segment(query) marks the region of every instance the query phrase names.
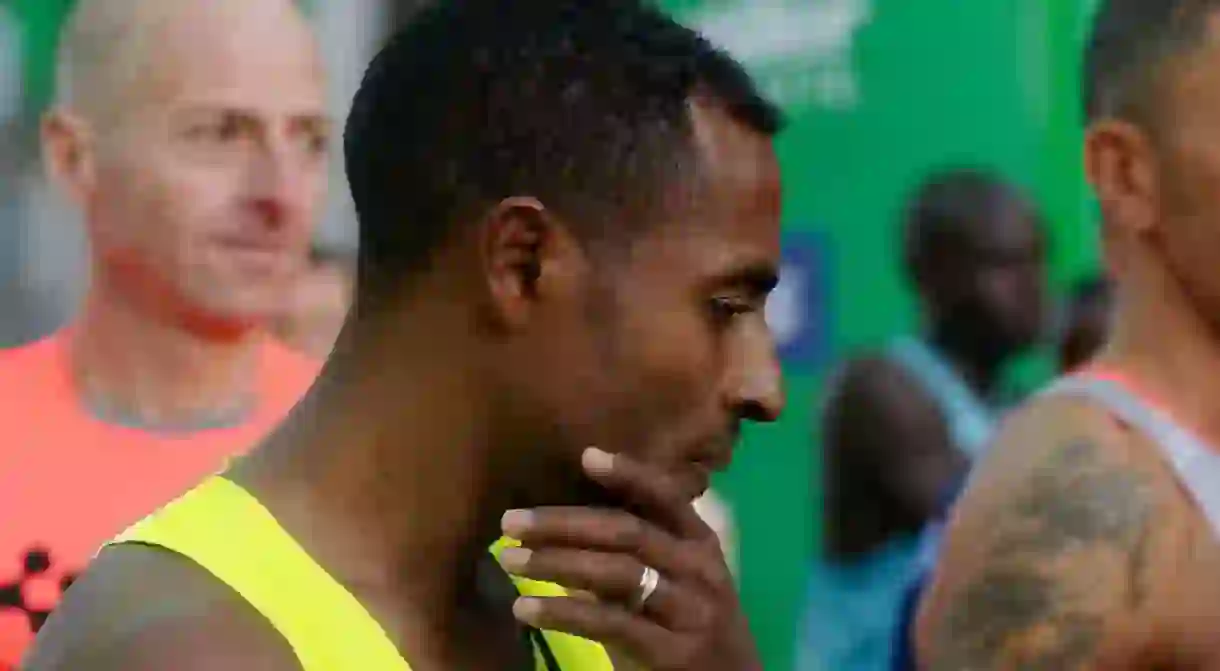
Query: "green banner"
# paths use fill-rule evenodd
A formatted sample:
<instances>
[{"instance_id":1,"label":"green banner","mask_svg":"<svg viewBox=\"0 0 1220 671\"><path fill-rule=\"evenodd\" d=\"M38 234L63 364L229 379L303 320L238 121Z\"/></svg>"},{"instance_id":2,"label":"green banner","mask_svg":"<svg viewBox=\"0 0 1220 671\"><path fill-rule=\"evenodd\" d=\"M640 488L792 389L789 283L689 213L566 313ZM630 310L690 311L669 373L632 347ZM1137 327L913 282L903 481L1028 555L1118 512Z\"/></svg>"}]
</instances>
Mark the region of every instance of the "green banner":
<instances>
[{"instance_id":1,"label":"green banner","mask_svg":"<svg viewBox=\"0 0 1220 671\"><path fill-rule=\"evenodd\" d=\"M8 9L15 18L20 30L21 54L25 81L23 95L23 102L27 110L36 111L48 102L53 91L55 54L59 30L65 16L74 0L7 0Z\"/></svg>"}]
</instances>

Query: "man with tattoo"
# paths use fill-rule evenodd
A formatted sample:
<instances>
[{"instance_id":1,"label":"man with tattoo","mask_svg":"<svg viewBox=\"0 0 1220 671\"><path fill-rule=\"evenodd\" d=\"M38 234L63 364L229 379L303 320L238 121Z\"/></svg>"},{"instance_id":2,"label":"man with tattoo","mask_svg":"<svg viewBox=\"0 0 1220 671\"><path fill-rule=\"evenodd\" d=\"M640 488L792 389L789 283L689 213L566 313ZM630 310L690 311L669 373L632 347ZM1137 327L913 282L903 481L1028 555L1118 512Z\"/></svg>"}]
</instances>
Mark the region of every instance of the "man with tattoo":
<instances>
[{"instance_id":1,"label":"man with tattoo","mask_svg":"<svg viewBox=\"0 0 1220 671\"><path fill-rule=\"evenodd\" d=\"M1090 366L1057 384L1012 417L956 510L933 585L921 606L916 631L921 667L930 671L1001 669L1220 669L1220 423L1215 404L1220 395L1220 273L1215 254L1220 246L1220 4L1213 0L1106 0L1101 3L1086 57L1086 101L1089 123L1084 144L1086 171L1102 206L1104 255L1114 281L1115 313L1108 344Z\"/></svg>"}]
</instances>

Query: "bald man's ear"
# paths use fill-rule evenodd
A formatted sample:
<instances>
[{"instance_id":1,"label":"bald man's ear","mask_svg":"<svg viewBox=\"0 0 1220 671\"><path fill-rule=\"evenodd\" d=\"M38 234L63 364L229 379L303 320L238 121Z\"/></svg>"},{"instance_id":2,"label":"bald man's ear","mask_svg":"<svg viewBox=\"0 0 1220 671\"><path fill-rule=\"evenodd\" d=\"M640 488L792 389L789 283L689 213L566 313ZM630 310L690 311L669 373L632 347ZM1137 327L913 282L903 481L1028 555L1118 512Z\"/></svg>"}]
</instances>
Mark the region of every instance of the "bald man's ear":
<instances>
[{"instance_id":1,"label":"bald man's ear","mask_svg":"<svg viewBox=\"0 0 1220 671\"><path fill-rule=\"evenodd\" d=\"M1111 231L1125 230L1137 233L1147 231L1157 224L1159 192L1155 150L1146 134L1132 124L1115 120L1105 120L1092 123L1086 131L1084 147L1084 160L1086 176L1096 195L1102 211L1104 224Z\"/></svg>"},{"instance_id":2,"label":"bald man's ear","mask_svg":"<svg viewBox=\"0 0 1220 671\"><path fill-rule=\"evenodd\" d=\"M71 199L79 205L93 189L96 179L96 171L92 137L87 126L82 119L62 108L53 108L44 115L41 125L41 146L45 169L49 179L64 189Z\"/></svg>"}]
</instances>

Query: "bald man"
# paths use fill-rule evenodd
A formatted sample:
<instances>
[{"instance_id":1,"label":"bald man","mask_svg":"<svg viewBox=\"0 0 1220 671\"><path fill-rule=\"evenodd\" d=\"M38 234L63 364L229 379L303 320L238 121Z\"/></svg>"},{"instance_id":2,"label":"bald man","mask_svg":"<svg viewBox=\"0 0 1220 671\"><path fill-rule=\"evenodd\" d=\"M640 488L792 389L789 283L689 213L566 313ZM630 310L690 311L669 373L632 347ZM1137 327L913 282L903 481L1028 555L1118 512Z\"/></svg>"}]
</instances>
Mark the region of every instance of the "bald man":
<instances>
[{"instance_id":1,"label":"bald man","mask_svg":"<svg viewBox=\"0 0 1220 671\"><path fill-rule=\"evenodd\" d=\"M313 362L272 342L265 332L307 262L312 230L325 188L328 133L322 70L311 29L290 0L84 0L64 28L59 67L59 100L43 121L42 142L49 176L82 212L91 252L91 285L79 313L69 326L40 342L0 354L0 422L5 432L0 464L0 669L13 664L73 576L102 542L225 464L228 458L258 440L301 396L317 372Z\"/></svg>"}]
</instances>

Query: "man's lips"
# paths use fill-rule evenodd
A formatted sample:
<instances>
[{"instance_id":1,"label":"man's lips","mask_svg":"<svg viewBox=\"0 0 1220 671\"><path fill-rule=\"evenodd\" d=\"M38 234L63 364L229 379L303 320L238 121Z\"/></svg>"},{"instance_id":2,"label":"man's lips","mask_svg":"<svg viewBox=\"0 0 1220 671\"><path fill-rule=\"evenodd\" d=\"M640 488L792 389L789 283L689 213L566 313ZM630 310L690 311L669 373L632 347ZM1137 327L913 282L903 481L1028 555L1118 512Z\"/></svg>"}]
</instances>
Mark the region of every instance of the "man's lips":
<instances>
[{"instance_id":1,"label":"man's lips","mask_svg":"<svg viewBox=\"0 0 1220 671\"><path fill-rule=\"evenodd\" d=\"M287 253L291 248L288 244L273 237L267 236L229 236L216 238L217 245L225 250L239 252L277 254Z\"/></svg>"},{"instance_id":2,"label":"man's lips","mask_svg":"<svg viewBox=\"0 0 1220 671\"><path fill-rule=\"evenodd\" d=\"M219 237L215 241L217 249L225 256L241 266L259 270L279 268L292 257L293 251L290 245L274 236L262 236L258 235L242 236L234 236Z\"/></svg>"},{"instance_id":3,"label":"man's lips","mask_svg":"<svg viewBox=\"0 0 1220 671\"><path fill-rule=\"evenodd\" d=\"M704 442L699 450L691 460L695 464L706 467L710 472L724 472L731 464L735 447L738 441L740 432L737 428L733 428L721 436Z\"/></svg>"},{"instance_id":4,"label":"man's lips","mask_svg":"<svg viewBox=\"0 0 1220 671\"><path fill-rule=\"evenodd\" d=\"M730 431L725 436L704 443L701 450L688 461L687 473L691 484L691 499L693 500L701 496L709 489L713 475L727 470L731 463L733 455L733 450L737 441L737 431Z\"/></svg>"}]
</instances>

